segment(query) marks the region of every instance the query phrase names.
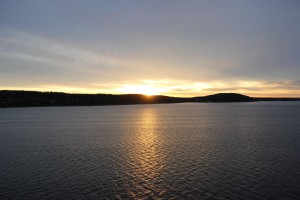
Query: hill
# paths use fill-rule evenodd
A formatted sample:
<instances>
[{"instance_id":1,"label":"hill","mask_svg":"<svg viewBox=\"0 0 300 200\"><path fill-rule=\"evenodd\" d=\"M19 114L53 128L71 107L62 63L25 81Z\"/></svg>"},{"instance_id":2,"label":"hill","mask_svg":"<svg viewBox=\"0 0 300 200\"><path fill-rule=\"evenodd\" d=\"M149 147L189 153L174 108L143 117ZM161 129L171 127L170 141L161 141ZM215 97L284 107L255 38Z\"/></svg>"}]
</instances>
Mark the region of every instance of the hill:
<instances>
[{"instance_id":1,"label":"hill","mask_svg":"<svg viewBox=\"0 0 300 200\"><path fill-rule=\"evenodd\" d=\"M177 98L159 95L155 96L149 96L138 94L126 94L122 95L102 94L72 94L56 92L47 92L25 91L16 91L2 90L0 93L0 107L19 107L42 106L82 106L105 105L115 105L138 104L146 104L169 103L177 103L187 101L183 98Z\"/></svg>"},{"instance_id":2,"label":"hill","mask_svg":"<svg viewBox=\"0 0 300 200\"><path fill-rule=\"evenodd\" d=\"M256 101L256 99L248 96L236 93L218 93L220 94L216 94L203 97L197 97L191 98L196 102L249 102Z\"/></svg>"},{"instance_id":3,"label":"hill","mask_svg":"<svg viewBox=\"0 0 300 200\"><path fill-rule=\"evenodd\" d=\"M18 91L2 90L0 93L0 107L26 107L49 106L83 106L106 105L118 105L141 104L175 103L192 102L242 102L265 101L291 101L300 100L300 98L255 98L235 93L222 93L201 97L184 98L172 97L160 95L149 96L138 94L125 94L121 95L103 94L72 94L57 92L47 92L25 91Z\"/></svg>"}]
</instances>

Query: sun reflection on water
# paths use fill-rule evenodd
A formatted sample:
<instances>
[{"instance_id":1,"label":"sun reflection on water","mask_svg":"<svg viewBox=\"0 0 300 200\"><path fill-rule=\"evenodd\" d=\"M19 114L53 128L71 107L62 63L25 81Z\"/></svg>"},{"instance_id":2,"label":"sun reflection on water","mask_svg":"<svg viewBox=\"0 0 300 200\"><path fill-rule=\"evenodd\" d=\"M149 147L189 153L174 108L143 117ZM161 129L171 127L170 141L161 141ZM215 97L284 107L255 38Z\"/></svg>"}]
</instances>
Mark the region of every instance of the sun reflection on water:
<instances>
[{"instance_id":1,"label":"sun reflection on water","mask_svg":"<svg viewBox=\"0 0 300 200\"><path fill-rule=\"evenodd\" d=\"M165 190L163 182L163 170L165 165L164 160L164 154L162 150L161 143L162 140L158 131L158 127L157 118L155 110L150 109L146 109L142 111L140 119L136 124L135 130L137 130L133 134L133 147L130 152L130 157L132 164L134 167L132 171L131 178L128 189L128 194L133 198L143 199L154 198L158 198L165 193Z\"/></svg>"}]
</instances>

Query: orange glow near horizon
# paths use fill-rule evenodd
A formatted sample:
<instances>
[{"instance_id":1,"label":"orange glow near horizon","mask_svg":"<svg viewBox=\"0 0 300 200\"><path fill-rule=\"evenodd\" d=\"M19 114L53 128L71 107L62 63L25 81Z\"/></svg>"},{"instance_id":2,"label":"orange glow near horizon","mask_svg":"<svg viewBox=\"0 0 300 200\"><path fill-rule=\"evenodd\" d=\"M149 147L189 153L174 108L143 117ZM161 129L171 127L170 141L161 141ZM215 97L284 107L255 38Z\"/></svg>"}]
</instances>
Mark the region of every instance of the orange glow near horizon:
<instances>
[{"instance_id":1,"label":"orange glow near horizon","mask_svg":"<svg viewBox=\"0 0 300 200\"><path fill-rule=\"evenodd\" d=\"M165 91L163 88L161 88L157 87L157 88L150 85L125 85L121 87L116 89L116 90L118 93L129 94L143 94L148 96L157 95L158 95Z\"/></svg>"},{"instance_id":2,"label":"orange glow near horizon","mask_svg":"<svg viewBox=\"0 0 300 200\"><path fill-rule=\"evenodd\" d=\"M163 95L177 97L187 97L204 96L219 93L238 93L254 97L289 97L300 98L300 93L298 87L292 85L288 81L281 83L276 83L260 81L247 81L243 80L222 82L221 81L199 82L168 79L148 80L137 80L127 83L118 83L114 82L108 83L97 83L82 85L75 84L71 85L58 84L56 85L36 85L24 87L10 87L0 86L0 90L20 90L31 91L54 92L79 93L88 94L143 94L150 97L153 95Z\"/></svg>"}]
</instances>

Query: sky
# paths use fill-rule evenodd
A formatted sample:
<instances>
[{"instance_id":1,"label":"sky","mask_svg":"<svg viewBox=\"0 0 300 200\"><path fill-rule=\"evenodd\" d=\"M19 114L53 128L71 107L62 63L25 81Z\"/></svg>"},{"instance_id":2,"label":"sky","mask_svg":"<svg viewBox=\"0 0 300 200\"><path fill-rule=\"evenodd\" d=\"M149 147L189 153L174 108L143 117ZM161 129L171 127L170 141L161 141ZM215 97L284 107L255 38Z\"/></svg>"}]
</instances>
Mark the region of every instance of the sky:
<instances>
[{"instance_id":1,"label":"sky","mask_svg":"<svg viewBox=\"0 0 300 200\"><path fill-rule=\"evenodd\" d=\"M133 93L158 94L173 96L201 96L218 93L231 92L260 97L300 97L300 0L153 0L149 1L133 0L12 0L0 0L0 90L25 90L54 91L76 93L110 93L114 94Z\"/></svg>"}]
</instances>

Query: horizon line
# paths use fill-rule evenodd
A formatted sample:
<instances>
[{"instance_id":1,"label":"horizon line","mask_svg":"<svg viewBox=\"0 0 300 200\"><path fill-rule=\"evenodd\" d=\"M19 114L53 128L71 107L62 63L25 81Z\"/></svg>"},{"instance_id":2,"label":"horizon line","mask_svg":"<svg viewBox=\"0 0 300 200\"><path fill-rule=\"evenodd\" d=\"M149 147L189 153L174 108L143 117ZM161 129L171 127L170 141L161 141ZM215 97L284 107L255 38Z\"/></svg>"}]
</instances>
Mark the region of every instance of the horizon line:
<instances>
[{"instance_id":1,"label":"horizon line","mask_svg":"<svg viewBox=\"0 0 300 200\"><path fill-rule=\"evenodd\" d=\"M251 96L240 93L234 92L219 92L202 96L189 96L191 97L184 96L186 97L180 96L171 96L163 94L154 94L148 95L150 94L134 93L77 93L58 91L46 91L28 90L11 90L7 89L3 90L3 88L0 92L4 91L23 92L30 92L49 93L58 93L78 95L141 95L150 97L153 96L163 96L175 98L190 98L201 97L205 97L214 95L219 94L237 94L246 96L252 98L261 98L280 99L300 99L300 97L269 97L271 96L257 97Z\"/></svg>"}]
</instances>

